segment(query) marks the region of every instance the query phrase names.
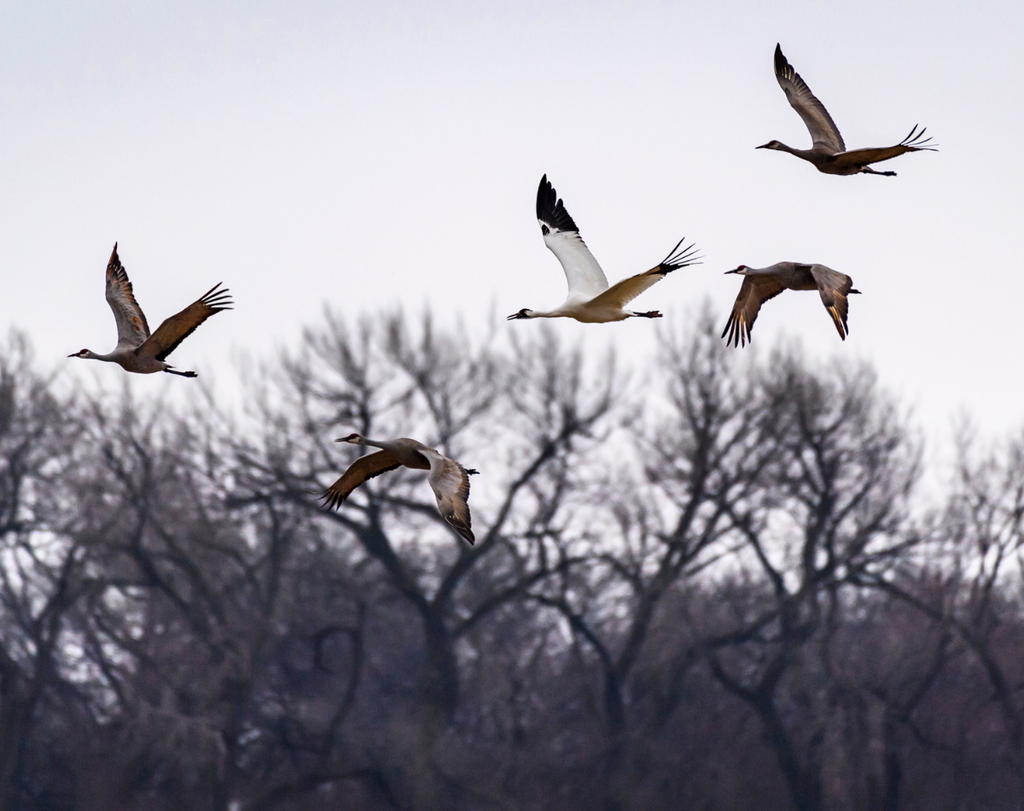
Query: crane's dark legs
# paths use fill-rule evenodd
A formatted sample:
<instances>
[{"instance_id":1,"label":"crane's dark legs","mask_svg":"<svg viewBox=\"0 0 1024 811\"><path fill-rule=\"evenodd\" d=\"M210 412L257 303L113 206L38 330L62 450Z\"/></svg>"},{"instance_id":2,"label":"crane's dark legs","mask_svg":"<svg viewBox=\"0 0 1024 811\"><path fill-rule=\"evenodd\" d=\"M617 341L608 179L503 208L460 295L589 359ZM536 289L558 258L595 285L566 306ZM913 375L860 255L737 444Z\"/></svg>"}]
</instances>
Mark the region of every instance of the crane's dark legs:
<instances>
[{"instance_id":1,"label":"crane's dark legs","mask_svg":"<svg viewBox=\"0 0 1024 811\"><path fill-rule=\"evenodd\" d=\"M865 167L860 170L861 174L862 173L872 174L882 176L896 176L896 172L892 171L878 171Z\"/></svg>"},{"instance_id":2,"label":"crane's dark legs","mask_svg":"<svg viewBox=\"0 0 1024 811\"><path fill-rule=\"evenodd\" d=\"M169 368L164 368L164 372L189 378L197 378L197 373L193 371L179 371Z\"/></svg>"},{"instance_id":3,"label":"crane's dark legs","mask_svg":"<svg viewBox=\"0 0 1024 811\"><path fill-rule=\"evenodd\" d=\"M635 317L658 318L662 317L662 314L658 311L651 311L647 312L634 312L631 314Z\"/></svg>"}]
</instances>

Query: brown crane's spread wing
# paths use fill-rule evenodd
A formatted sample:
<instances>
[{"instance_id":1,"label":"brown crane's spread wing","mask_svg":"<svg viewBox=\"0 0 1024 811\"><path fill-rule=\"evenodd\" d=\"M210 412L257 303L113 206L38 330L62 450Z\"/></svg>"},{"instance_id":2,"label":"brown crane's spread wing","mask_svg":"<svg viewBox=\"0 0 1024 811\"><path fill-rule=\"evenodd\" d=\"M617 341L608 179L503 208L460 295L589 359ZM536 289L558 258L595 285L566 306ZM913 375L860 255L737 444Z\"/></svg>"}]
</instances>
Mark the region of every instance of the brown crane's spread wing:
<instances>
[{"instance_id":1,"label":"brown crane's spread wing","mask_svg":"<svg viewBox=\"0 0 1024 811\"><path fill-rule=\"evenodd\" d=\"M398 457L390 451L382 450L377 452L361 457L354 462L337 481L332 484L322 495L323 505L326 509L337 509L353 491L369 479L388 471L396 469L402 465Z\"/></svg>"},{"instance_id":2,"label":"brown crane's spread wing","mask_svg":"<svg viewBox=\"0 0 1024 811\"><path fill-rule=\"evenodd\" d=\"M435 495L440 513L449 524L466 540L471 544L475 544L475 538L471 528L471 519L468 503L470 488L468 472L456 462L431 449L421 449L421 453L430 461L430 472L428 481Z\"/></svg>"},{"instance_id":3,"label":"brown crane's spread wing","mask_svg":"<svg viewBox=\"0 0 1024 811\"><path fill-rule=\"evenodd\" d=\"M118 334L117 349L135 348L143 344L150 336L149 327L144 314L134 297L132 285L120 261L115 243L106 271L106 284L105 297L114 315Z\"/></svg>"},{"instance_id":4,"label":"brown crane's spread wing","mask_svg":"<svg viewBox=\"0 0 1024 811\"><path fill-rule=\"evenodd\" d=\"M833 270L825 266L816 264L811 266L810 271L817 285L823 303L832 318L840 337L844 340L849 330L847 325L848 305L847 295L854 291L851 277Z\"/></svg>"},{"instance_id":5,"label":"brown crane's spread wing","mask_svg":"<svg viewBox=\"0 0 1024 811\"><path fill-rule=\"evenodd\" d=\"M922 151L935 151L931 148L925 147L916 147L902 144L881 148L867 148L854 150L835 157L835 164L839 166L863 166L887 160L909 152Z\"/></svg>"},{"instance_id":6,"label":"brown crane's spread wing","mask_svg":"<svg viewBox=\"0 0 1024 811\"><path fill-rule=\"evenodd\" d=\"M723 339L728 334L727 343L738 347L751 340L751 331L762 303L776 296L787 288L774 276L746 276L744 280L727 324L722 334Z\"/></svg>"},{"instance_id":7,"label":"brown crane's spread wing","mask_svg":"<svg viewBox=\"0 0 1024 811\"><path fill-rule=\"evenodd\" d=\"M790 104L803 120L811 135L814 146L823 146L832 154L845 151L845 143L838 129L827 110L812 92L802 78L787 61L781 50L781 46L777 44L774 59L776 77Z\"/></svg>"},{"instance_id":8,"label":"brown crane's spread wing","mask_svg":"<svg viewBox=\"0 0 1024 811\"><path fill-rule=\"evenodd\" d=\"M937 145L933 144L931 135L926 137L926 128L920 128L915 124L910 133L898 144L889 147L857 149L835 157L835 165L842 167L864 167L870 164L880 162L909 152L924 151L937 151Z\"/></svg>"},{"instance_id":9,"label":"brown crane's spread wing","mask_svg":"<svg viewBox=\"0 0 1024 811\"><path fill-rule=\"evenodd\" d=\"M201 324L212 315L224 310L232 309L232 300L227 289L220 289L220 283L199 299L175 315L165 319L139 350L139 355L149 355L162 361L187 337Z\"/></svg>"}]
</instances>

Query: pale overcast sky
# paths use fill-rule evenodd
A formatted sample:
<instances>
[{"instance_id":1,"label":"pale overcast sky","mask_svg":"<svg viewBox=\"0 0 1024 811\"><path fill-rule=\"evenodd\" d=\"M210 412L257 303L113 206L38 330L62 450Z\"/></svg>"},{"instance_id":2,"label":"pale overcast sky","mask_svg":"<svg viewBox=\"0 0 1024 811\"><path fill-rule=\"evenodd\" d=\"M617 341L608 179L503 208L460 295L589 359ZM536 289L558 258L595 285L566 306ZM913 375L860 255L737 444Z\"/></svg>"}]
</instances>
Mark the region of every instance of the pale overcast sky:
<instances>
[{"instance_id":1,"label":"pale overcast sky","mask_svg":"<svg viewBox=\"0 0 1024 811\"><path fill-rule=\"evenodd\" d=\"M723 327L740 281L722 274L741 263L759 267L783 260L823 263L851 275L863 295L850 300L850 337L843 345L815 293L789 293L764 305L753 342L764 353L781 334L802 343L810 356L869 360L928 431L943 429L964 411L995 436L1024 424L1021 228L1024 223L1024 56L1024 2L881 2L462 3L126 2L99 3L0 2L0 323L27 331L43 363L87 373L87 362L63 358L84 346L105 353L115 344L114 322L102 296L104 267L114 240L152 326L221 281L231 288L237 309L207 322L171 358L177 366L228 380L241 349L259 355L296 342L304 326L321 322L324 302L351 316L398 306L417 313L425 304L474 331L535 329L538 322L503 323L504 316L523 307L548 310L563 301L565 277L541 240L533 209L538 180L546 172L612 281L655 265L683 234L700 246L706 264L677 272L636 300L639 309L659 309L679 323L711 298ZM774 138L805 149L811 139L773 77L776 41L839 125L849 148L895 144L917 123L927 126L940 152L905 155L885 165L899 177L828 177L793 156L753 148ZM652 350L656 322L638 319L613 325L557 324L561 335L620 343L632 357ZM157 375L130 383L141 394L191 382ZM118 368L90 363L88 372L122 382Z\"/></svg>"}]
</instances>

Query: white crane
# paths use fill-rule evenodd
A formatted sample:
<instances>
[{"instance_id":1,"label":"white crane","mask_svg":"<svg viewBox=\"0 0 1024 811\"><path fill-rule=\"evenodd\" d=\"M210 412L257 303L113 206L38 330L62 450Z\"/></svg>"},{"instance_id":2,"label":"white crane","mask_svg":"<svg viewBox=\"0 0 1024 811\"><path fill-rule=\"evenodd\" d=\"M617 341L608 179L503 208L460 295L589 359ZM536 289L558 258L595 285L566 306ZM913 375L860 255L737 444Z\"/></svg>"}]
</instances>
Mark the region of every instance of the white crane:
<instances>
[{"instance_id":1,"label":"white crane","mask_svg":"<svg viewBox=\"0 0 1024 811\"><path fill-rule=\"evenodd\" d=\"M475 543L468 504L470 488L469 475L479 473L474 469L467 469L448 457L414 439L402 438L386 441L371 440L355 433L334 441L381 448L380 451L359 458L321 496L327 509L337 509L355 489L371 478L402 466L417 469L429 470L428 481L435 495L441 516L470 544Z\"/></svg>"},{"instance_id":2,"label":"white crane","mask_svg":"<svg viewBox=\"0 0 1024 811\"><path fill-rule=\"evenodd\" d=\"M579 230L544 174L538 190L536 210L544 241L560 262L568 281L568 294L564 303L555 310L544 312L523 308L506 320L541 318L569 317L585 323L601 323L619 321L632 317L661 318L659 311L637 312L624 309L625 305L673 270L700 263L694 245L679 249L684 240L680 240L667 257L654 268L621 281L610 287L604 273L579 234Z\"/></svg>"},{"instance_id":3,"label":"white crane","mask_svg":"<svg viewBox=\"0 0 1024 811\"><path fill-rule=\"evenodd\" d=\"M115 317L119 341L112 352L104 355L83 349L68 356L116 363L129 372L146 374L160 372L165 372L186 377L198 377L194 371L178 371L164 361L166 357L207 318L223 310L232 309L232 303L227 289L220 289L220 283L182 311L164 320L152 335L144 314L134 297L132 285L119 259L116 242L106 270L106 299Z\"/></svg>"},{"instance_id":4,"label":"white crane","mask_svg":"<svg viewBox=\"0 0 1024 811\"><path fill-rule=\"evenodd\" d=\"M799 290L817 290L843 341L848 333L847 318L848 306L847 295L861 293L852 287L852 278L820 264L806 264L790 262L781 262L765 268L752 268L742 265L726 274L739 274L745 277L722 336L729 343L739 347L751 339L751 331L762 303L774 297L786 289Z\"/></svg>"},{"instance_id":5,"label":"white crane","mask_svg":"<svg viewBox=\"0 0 1024 811\"><path fill-rule=\"evenodd\" d=\"M825 107L813 94L805 82L788 62L778 43L775 52L775 71L777 79L791 105L799 115L809 130L813 143L810 150L796 149L774 140L758 147L788 152L813 164L820 172L841 175L862 173L886 176L896 176L894 171L880 172L867 167L871 164L890 159L908 152L925 151L938 151L931 143L931 138L924 138L925 129L917 130L917 124L903 141L893 146L880 148L870 148L847 151L841 134Z\"/></svg>"}]
</instances>

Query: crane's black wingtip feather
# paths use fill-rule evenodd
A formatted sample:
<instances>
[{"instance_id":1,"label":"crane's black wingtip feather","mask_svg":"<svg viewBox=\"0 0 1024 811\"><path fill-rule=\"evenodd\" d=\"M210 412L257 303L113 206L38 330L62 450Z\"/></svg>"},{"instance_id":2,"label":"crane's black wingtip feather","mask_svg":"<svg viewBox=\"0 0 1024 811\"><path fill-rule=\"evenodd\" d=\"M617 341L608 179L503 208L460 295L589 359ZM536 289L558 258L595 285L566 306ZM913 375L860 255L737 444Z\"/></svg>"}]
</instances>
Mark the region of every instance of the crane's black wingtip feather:
<instances>
[{"instance_id":1,"label":"crane's black wingtip feather","mask_svg":"<svg viewBox=\"0 0 1024 811\"><path fill-rule=\"evenodd\" d=\"M786 75L791 68L781 49L781 46L778 42L774 54L774 64L776 75Z\"/></svg>"},{"instance_id":2,"label":"crane's black wingtip feather","mask_svg":"<svg viewBox=\"0 0 1024 811\"><path fill-rule=\"evenodd\" d=\"M699 264L704 257L697 255L699 249L693 244L679 249L685 240L685 236L673 248L661 263L659 263L659 269L663 272L669 272L679 268Z\"/></svg>"},{"instance_id":3,"label":"crane's black wingtip feather","mask_svg":"<svg viewBox=\"0 0 1024 811\"><path fill-rule=\"evenodd\" d=\"M538 220L544 223L550 228L560 231L574 231L578 233L579 229L565 208L562 200L558 198L557 193L545 174L542 178L538 190L536 206L536 215Z\"/></svg>"},{"instance_id":4,"label":"crane's black wingtip feather","mask_svg":"<svg viewBox=\"0 0 1024 811\"><path fill-rule=\"evenodd\" d=\"M345 499L339 497L338 493L329 489L328 489L321 493L318 498L321 502L320 507L329 511L337 509Z\"/></svg>"}]
</instances>

